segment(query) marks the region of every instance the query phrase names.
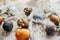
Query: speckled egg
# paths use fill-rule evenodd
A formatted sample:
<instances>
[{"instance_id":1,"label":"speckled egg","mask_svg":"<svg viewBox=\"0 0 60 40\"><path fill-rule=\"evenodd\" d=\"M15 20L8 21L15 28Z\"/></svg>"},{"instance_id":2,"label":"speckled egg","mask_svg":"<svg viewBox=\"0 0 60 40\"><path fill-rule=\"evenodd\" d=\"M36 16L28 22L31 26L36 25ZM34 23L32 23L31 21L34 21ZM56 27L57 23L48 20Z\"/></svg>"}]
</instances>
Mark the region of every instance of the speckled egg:
<instances>
[{"instance_id":1,"label":"speckled egg","mask_svg":"<svg viewBox=\"0 0 60 40\"><path fill-rule=\"evenodd\" d=\"M18 26L21 26L21 28L28 28L29 26L29 25L28 21L20 20L18 20L17 23Z\"/></svg>"}]
</instances>

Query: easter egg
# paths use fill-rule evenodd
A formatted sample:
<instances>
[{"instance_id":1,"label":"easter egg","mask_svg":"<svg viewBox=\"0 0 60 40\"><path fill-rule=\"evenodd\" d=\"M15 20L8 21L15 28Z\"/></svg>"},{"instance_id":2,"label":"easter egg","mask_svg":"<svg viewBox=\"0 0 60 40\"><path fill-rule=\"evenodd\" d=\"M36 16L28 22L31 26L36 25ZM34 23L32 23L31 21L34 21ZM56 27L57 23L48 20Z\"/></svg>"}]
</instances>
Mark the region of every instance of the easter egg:
<instances>
[{"instance_id":1,"label":"easter egg","mask_svg":"<svg viewBox=\"0 0 60 40\"><path fill-rule=\"evenodd\" d=\"M50 19L57 27L59 24L59 17L55 15L51 15L50 18Z\"/></svg>"},{"instance_id":2,"label":"easter egg","mask_svg":"<svg viewBox=\"0 0 60 40\"><path fill-rule=\"evenodd\" d=\"M13 22L9 21L5 21L3 24L3 27L4 31L9 32L12 30L13 26Z\"/></svg>"},{"instance_id":3,"label":"easter egg","mask_svg":"<svg viewBox=\"0 0 60 40\"><path fill-rule=\"evenodd\" d=\"M30 36L30 31L27 29L17 29L15 36L17 40L28 40Z\"/></svg>"}]
</instances>

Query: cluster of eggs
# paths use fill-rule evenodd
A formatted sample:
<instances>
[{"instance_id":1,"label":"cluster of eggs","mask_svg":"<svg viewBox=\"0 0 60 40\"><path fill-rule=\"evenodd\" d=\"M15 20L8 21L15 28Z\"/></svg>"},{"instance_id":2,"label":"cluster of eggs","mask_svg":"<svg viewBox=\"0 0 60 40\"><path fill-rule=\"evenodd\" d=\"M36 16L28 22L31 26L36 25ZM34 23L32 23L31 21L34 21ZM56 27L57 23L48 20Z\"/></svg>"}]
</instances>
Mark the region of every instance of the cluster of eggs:
<instances>
[{"instance_id":1,"label":"cluster of eggs","mask_svg":"<svg viewBox=\"0 0 60 40\"><path fill-rule=\"evenodd\" d=\"M29 40L30 36L30 31L28 30L29 24L28 20L20 19L17 20L17 25L21 28L16 30L16 34L15 35L17 40ZM31 8L24 8L25 15L28 16L31 14L32 10Z\"/></svg>"},{"instance_id":2,"label":"cluster of eggs","mask_svg":"<svg viewBox=\"0 0 60 40\"><path fill-rule=\"evenodd\" d=\"M52 27L46 27L46 31L45 29L47 35L52 35L56 32L54 31L58 31L59 33L60 30L59 30L58 30L59 29L58 27L58 29L57 29L58 26L59 26L59 21L60 21L58 16L56 15L50 15L49 17L51 22L55 24L57 26L56 29L56 30Z\"/></svg>"},{"instance_id":3,"label":"cluster of eggs","mask_svg":"<svg viewBox=\"0 0 60 40\"><path fill-rule=\"evenodd\" d=\"M16 39L19 40L28 40L30 36L30 32L27 28L29 27L29 25L28 21L20 20L18 19L17 23L19 27L20 25L21 27L21 29L17 29L15 35ZM9 32L12 30L13 26L13 22L9 21L4 21L3 26L4 31ZM55 15L51 15L50 18L51 23L52 21L57 27L59 24L59 17ZM53 35L55 33L55 29L52 27L46 27L46 31L45 29L47 35ZM29 16L32 11L32 9L30 8L26 8L24 9L25 15ZM3 20L2 16L1 18L0 16L0 26L2 24Z\"/></svg>"},{"instance_id":4,"label":"cluster of eggs","mask_svg":"<svg viewBox=\"0 0 60 40\"><path fill-rule=\"evenodd\" d=\"M30 36L30 31L27 29L29 25L28 21L20 20L22 21L18 20L17 23L19 27L20 25L21 29L17 29L15 35L16 39L19 40L28 40ZM3 25L2 26L4 31L9 32L12 30L13 26L13 22L11 21L4 21L2 17L0 17L0 25L1 25L3 21ZM25 8L24 11L27 16L32 12L32 9L30 8Z\"/></svg>"},{"instance_id":5,"label":"cluster of eggs","mask_svg":"<svg viewBox=\"0 0 60 40\"><path fill-rule=\"evenodd\" d=\"M24 22L25 23L18 24L24 28L18 29L16 31L15 36L17 40L28 40L30 36L30 31L27 29L25 29L29 27L25 25L28 25ZM4 21L3 26L2 26L4 30L4 31L9 32L12 30L13 26L13 22L11 21ZM1 18L0 16L0 26L2 24L3 20L2 16ZM18 19L18 21L19 21L19 20Z\"/></svg>"},{"instance_id":6,"label":"cluster of eggs","mask_svg":"<svg viewBox=\"0 0 60 40\"><path fill-rule=\"evenodd\" d=\"M29 40L30 35L30 31L28 29L29 25L28 21L22 20L24 19L20 20L18 18L17 25L21 27L19 30L18 28L15 35L17 40Z\"/></svg>"},{"instance_id":7,"label":"cluster of eggs","mask_svg":"<svg viewBox=\"0 0 60 40\"><path fill-rule=\"evenodd\" d=\"M20 21L18 18L17 23L17 25L21 27L19 30L18 28L15 35L17 40L29 40L30 35L30 31L28 30L29 24L30 23L26 20L21 19Z\"/></svg>"}]
</instances>

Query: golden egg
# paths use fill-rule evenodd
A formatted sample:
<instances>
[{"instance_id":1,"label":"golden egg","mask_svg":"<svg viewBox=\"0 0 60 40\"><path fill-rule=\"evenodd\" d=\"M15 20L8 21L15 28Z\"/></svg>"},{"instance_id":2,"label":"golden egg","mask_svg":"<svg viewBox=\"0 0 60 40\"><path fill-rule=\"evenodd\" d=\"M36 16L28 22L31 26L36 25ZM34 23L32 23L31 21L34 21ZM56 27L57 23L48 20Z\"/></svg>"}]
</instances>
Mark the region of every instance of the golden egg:
<instances>
[{"instance_id":1,"label":"golden egg","mask_svg":"<svg viewBox=\"0 0 60 40\"><path fill-rule=\"evenodd\" d=\"M30 31L27 29L17 29L15 36L17 40L28 40L30 36Z\"/></svg>"}]
</instances>

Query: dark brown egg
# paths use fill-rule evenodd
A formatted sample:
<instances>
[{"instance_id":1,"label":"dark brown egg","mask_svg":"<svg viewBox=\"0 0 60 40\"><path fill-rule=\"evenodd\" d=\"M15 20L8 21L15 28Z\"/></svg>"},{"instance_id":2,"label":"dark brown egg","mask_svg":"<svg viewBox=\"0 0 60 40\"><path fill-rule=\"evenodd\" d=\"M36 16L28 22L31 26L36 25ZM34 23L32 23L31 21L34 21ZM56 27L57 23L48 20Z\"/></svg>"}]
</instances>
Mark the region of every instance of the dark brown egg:
<instances>
[{"instance_id":1,"label":"dark brown egg","mask_svg":"<svg viewBox=\"0 0 60 40\"><path fill-rule=\"evenodd\" d=\"M46 34L50 36L50 35L54 35L55 31L56 30L52 27L46 27L45 32L46 30Z\"/></svg>"},{"instance_id":2,"label":"dark brown egg","mask_svg":"<svg viewBox=\"0 0 60 40\"><path fill-rule=\"evenodd\" d=\"M31 14L32 10L32 8L24 8L25 15L29 16Z\"/></svg>"},{"instance_id":3,"label":"dark brown egg","mask_svg":"<svg viewBox=\"0 0 60 40\"><path fill-rule=\"evenodd\" d=\"M50 19L56 26L59 25L59 17L55 15L51 15L50 18Z\"/></svg>"},{"instance_id":4,"label":"dark brown egg","mask_svg":"<svg viewBox=\"0 0 60 40\"><path fill-rule=\"evenodd\" d=\"M18 26L21 26L23 28L28 28L29 24L28 21L20 20L17 21Z\"/></svg>"}]
</instances>

